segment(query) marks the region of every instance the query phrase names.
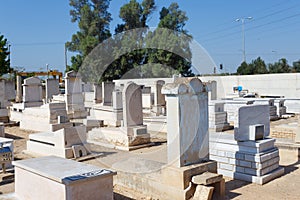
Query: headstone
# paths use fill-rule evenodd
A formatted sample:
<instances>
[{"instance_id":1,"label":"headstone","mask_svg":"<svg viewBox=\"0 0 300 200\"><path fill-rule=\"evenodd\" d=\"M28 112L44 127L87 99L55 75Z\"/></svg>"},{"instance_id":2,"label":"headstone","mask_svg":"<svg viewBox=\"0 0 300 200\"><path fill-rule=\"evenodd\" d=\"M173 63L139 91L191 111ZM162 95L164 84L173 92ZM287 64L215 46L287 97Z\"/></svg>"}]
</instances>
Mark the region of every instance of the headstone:
<instances>
[{"instance_id":1,"label":"headstone","mask_svg":"<svg viewBox=\"0 0 300 200\"><path fill-rule=\"evenodd\" d=\"M140 86L132 82L131 82L127 84L126 84L123 90L123 97L122 95L123 101L123 117L124 127L132 126L136 126L143 125L142 101L142 91Z\"/></svg>"},{"instance_id":2,"label":"headstone","mask_svg":"<svg viewBox=\"0 0 300 200\"><path fill-rule=\"evenodd\" d=\"M121 91L117 89L118 90L114 90L112 94L112 100L113 98L112 105L114 110L122 110L123 107L122 102L122 91Z\"/></svg>"},{"instance_id":3,"label":"headstone","mask_svg":"<svg viewBox=\"0 0 300 200\"><path fill-rule=\"evenodd\" d=\"M44 132L32 134L29 135L29 139L27 142L27 151L33 153L44 155L53 155L64 158L74 158L74 155L72 147L75 145L84 145L86 142L86 126L75 126L61 129L54 132Z\"/></svg>"},{"instance_id":4,"label":"headstone","mask_svg":"<svg viewBox=\"0 0 300 200\"><path fill-rule=\"evenodd\" d=\"M100 84L94 84L94 103L101 103L102 101L102 85Z\"/></svg>"},{"instance_id":5,"label":"headstone","mask_svg":"<svg viewBox=\"0 0 300 200\"><path fill-rule=\"evenodd\" d=\"M59 90L59 80L57 79L46 79L46 102L50 102L51 98L52 100L53 95L58 95L60 93Z\"/></svg>"},{"instance_id":6,"label":"headstone","mask_svg":"<svg viewBox=\"0 0 300 200\"><path fill-rule=\"evenodd\" d=\"M167 129L168 159L168 163L175 165L177 167L181 167L201 162L208 159L209 146L208 141L209 137L208 132L208 94L206 88L198 78L187 79L185 78L177 78L174 82L164 85L162 89L162 94L165 94L168 108L167 111Z\"/></svg>"},{"instance_id":7,"label":"headstone","mask_svg":"<svg viewBox=\"0 0 300 200\"><path fill-rule=\"evenodd\" d=\"M237 114L238 114L237 120L234 124L234 136L235 140L240 141L247 141L253 139L253 131L252 134L252 139L251 136L250 131L252 130L251 126L259 125L263 125L264 127L264 132L263 130L264 136L262 137L266 137L269 136L270 132L270 124L269 109L269 105L250 105L248 106L240 107ZM256 128L253 129L256 130Z\"/></svg>"},{"instance_id":8,"label":"headstone","mask_svg":"<svg viewBox=\"0 0 300 200\"><path fill-rule=\"evenodd\" d=\"M225 102L221 101L218 101L212 100L210 101L209 102L209 128L212 129L213 129L218 132L228 130L232 128L228 122L227 119L227 113L228 112L224 111L224 106Z\"/></svg>"},{"instance_id":9,"label":"headstone","mask_svg":"<svg viewBox=\"0 0 300 200\"><path fill-rule=\"evenodd\" d=\"M154 104L152 108L152 109L156 114L158 116L162 114L164 114L163 109L165 109L166 102L165 97L165 95L161 93L161 90L163 86L165 83L165 81L161 80L157 80L159 81L155 81L154 86L150 89L154 90L152 92L154 95Z\"/></svg>"},{"instance_id":10,"label":"headstone","mask_svg":"<svg viewBox=\"0 0 300 200\"><path fill-rule=\"evenodd\" d=\"M65 83L65 96L67 107L67 111L70 118L82 118L87 116L87 112L85 111L84 104L84 97L82 91L82 85L81 76L80 74L75 72L76 71L71 71L67 73L66 72Z\"/></svg>"},{"instance_id":11,"label":"headstone","mask_svg":"<svg viewBox=\"0 0 300 200\"><path fill-rule=\"evenodd\" d=\"M25 107L31 107L38 106L42 105L42 85L40 79L36 77L29 77L31 78L24 79L23 90L23 102L25 105Z\"/></svg>"},{"instance_id":12,"label":"headstone","mask_svg":"<svg viewBox=\"0 0 300 200\"><path fill-rule=\"evenodd\" d=\"M209 81L207 84L207 85L209 92L209 100L217 100L217 82L215 81Z\"/></svg>"},{"instance_id":13,"label":"headstone","mask_svg":"<svg viewBox=\"0 0 300 200\"><path fill-rule=\"evenodd\" d=\"M112 92L113 92L115 87L115 83L113 82L102 82L102 104L104 105L111 106L112 104Z\"/></svg>"},{"instance_id":14,"label":"headstone","mask_svg":"<svg viewBox=\"0 0 300 200\"><path fill-rule=\"evenodd\" d=\"M148 109L149 111L154 103L153 100L154 100L153 97L153 93L151 93L151 87L145 86L143 85L141 86L142 90L142 103L143 109Z\"/></svg>"},{"instance_id":15,"label":"headstone","mask_svg":"<svg viewBox=\"0 0 300 200\"><path fill-rule=\"evenodd\" d=\"M15 87L16 89L15 81L13 80L5 80L5 98L8 102L9 101L15 100L16 96L16 91Z\"/></svg>"},{"instance_id":16,"label":"headstone","mask_svg":"<svg viewBox=\"0 0 300 200\"><path fill-rule=\"evenodd\" d=\"M18 103L22 102L22 77L18 75L17 74L16 81L17 84L16 89L16 103Z\"/></svg>"},{"instance_id":17,"label":"headstone","mask_svg":"<svg viewBox=\"0 0 300 200\"><path fill-rule=\"evenodd\" d=\"M0 80L0 109L3 108L5 108L5 80Z\"/></svg>"}]
</instances>

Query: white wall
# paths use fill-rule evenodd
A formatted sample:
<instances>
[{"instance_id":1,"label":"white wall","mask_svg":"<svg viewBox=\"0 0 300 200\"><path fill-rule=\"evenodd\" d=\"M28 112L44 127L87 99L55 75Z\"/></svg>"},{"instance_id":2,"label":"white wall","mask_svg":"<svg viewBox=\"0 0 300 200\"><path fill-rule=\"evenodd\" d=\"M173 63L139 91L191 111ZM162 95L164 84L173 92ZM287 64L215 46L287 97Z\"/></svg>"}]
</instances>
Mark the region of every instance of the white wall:
<instances>
[{"instance_id":1,"label":"white wall","mask_svg":"<svg viewBox=\"0 0 300 200\"><path fill-rule=\"evenodd\" d=\"M300 73L283 73L281 74L274 74L252 75L247 75L225 76L213 76L199 77L202 82L206 82L214 80L217 81L217 98L219 99L228 96L233 93L233 86L241 86L245 89L247 89L251 92L255 92L260 95L283 96L286 98L300 98ZM149 85L153 84L157 80L163 80L167 83L173 82L173 78L152 78L150 79L131 79L113 80L118 85L130 81L132 81L140 85Z\"/></svg>"},{"instance_id":2,"label":"white wall","mask_svg":"<svg viewBox=\"0 0 300 200\"><path fill-rule=\"evenodd\" d=\"M217 98L223 98L233 93L233 87L239 85L243 87L243 89L247 89L251 92L255 92L259 95L283 96L286 98L300 98L300 73L286 73L282 74L275 74L253 75L227 76L221 76L199 77L204 82L211 80L217 80Z\"/></svg>"}]
</instances>

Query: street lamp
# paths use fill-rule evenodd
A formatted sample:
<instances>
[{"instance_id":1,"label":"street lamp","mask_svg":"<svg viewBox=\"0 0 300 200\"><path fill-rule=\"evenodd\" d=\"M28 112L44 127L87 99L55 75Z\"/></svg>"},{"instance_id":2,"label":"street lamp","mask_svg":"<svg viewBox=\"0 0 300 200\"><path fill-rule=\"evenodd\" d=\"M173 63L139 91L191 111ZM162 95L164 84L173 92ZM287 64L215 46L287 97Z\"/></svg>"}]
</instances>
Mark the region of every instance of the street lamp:
<instances>
[{"instance_id":1,"label":"street lamp","mask_svg":"<svg viewBox=\"0 0 300 200\"><path fill-rule=\"evenodd\" d=\"M245 45L245 30L244 28L245 20L250 20L254 18L251 17L242 17L244 18L239 18L234 21L238 22L241 21L242 25L242 32L243 48L243 61L246 62L246 58Z\"/></svg>"}]
</instances>

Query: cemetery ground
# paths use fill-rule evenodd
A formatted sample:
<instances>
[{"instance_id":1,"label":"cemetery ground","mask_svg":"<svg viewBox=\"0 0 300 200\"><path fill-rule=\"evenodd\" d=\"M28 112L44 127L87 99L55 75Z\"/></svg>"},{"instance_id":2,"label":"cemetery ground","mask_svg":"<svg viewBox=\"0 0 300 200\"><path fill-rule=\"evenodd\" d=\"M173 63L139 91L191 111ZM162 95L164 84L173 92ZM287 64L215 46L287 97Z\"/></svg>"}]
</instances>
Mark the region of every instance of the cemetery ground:
<instances>
[{"instance_id":1,"label":"cemetery ground","mask_svg":"<svg viewBox=\"0 0 300 200\"><path fill-rule=\"evenodd\" d=\"M286 151L284 152L280 150L280 165L285 168L285 172L283 176L263 185L259 185L237 180L226 178L226 199L295 199L299 199L300 195L299 184L300 186L300 162L295 156L295 155ZM167 158L167 153L166 140L161 138L153 138L152 140L156 145L146 148L144 148L127 152L96 146L90 146L93 152L97 152L96 158L93 158L80 161L83 162L105 168L116 167L119 161L131 159L136 161L141 158L162 162L166 162ZM26 143L29 134L34 132L21 130L18 126L5 127L6 137L14 139L14 160L20 160L27 159L32 157L23 152L26 148ZM0 173L0 194L2 194L14 192L14 188L13 171L7 170L7 174ZM150 199L150 198L133 191L129 191L128 189L121 188L115 185L114 188L114 199ZM280 124L286 124L295 122L298 117L293 117L286 119L282 119L271 123L271 127ZM227 132L233 132L232 130Z\"/></svg>"}]
</instances>

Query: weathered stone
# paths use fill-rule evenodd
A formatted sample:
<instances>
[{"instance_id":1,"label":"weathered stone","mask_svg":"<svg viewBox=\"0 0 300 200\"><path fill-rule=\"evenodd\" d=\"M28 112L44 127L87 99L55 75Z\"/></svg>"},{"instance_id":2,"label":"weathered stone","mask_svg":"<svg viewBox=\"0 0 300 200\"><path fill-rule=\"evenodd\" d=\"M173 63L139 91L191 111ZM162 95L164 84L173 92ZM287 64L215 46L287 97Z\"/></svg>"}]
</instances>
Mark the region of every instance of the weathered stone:
<instances>
[{"instance_id":1,"label":"weathered stone","mask_svg":"<svg viewBox=\"0 0 300 200\"><path fill-rule=\"evenodd\" d=\"M197 175L192 177L192 181L194 184L201 185L208 185L218 182L222 180L223 176L215 173L207 172L202 173L204 174Z\"/></svg>"},{"instance_id":2,"label":"weathered stone","mask_svg":"<svg viewBox=\"0 0 300 200\"><path fill-rule=\"evenodd\" d=\"M214 189L214 187L209 186L197 185L196 188L196 190L193 197L193 200L211 200L212 198L213 193Z\"/></svg>"}]
</instances>

